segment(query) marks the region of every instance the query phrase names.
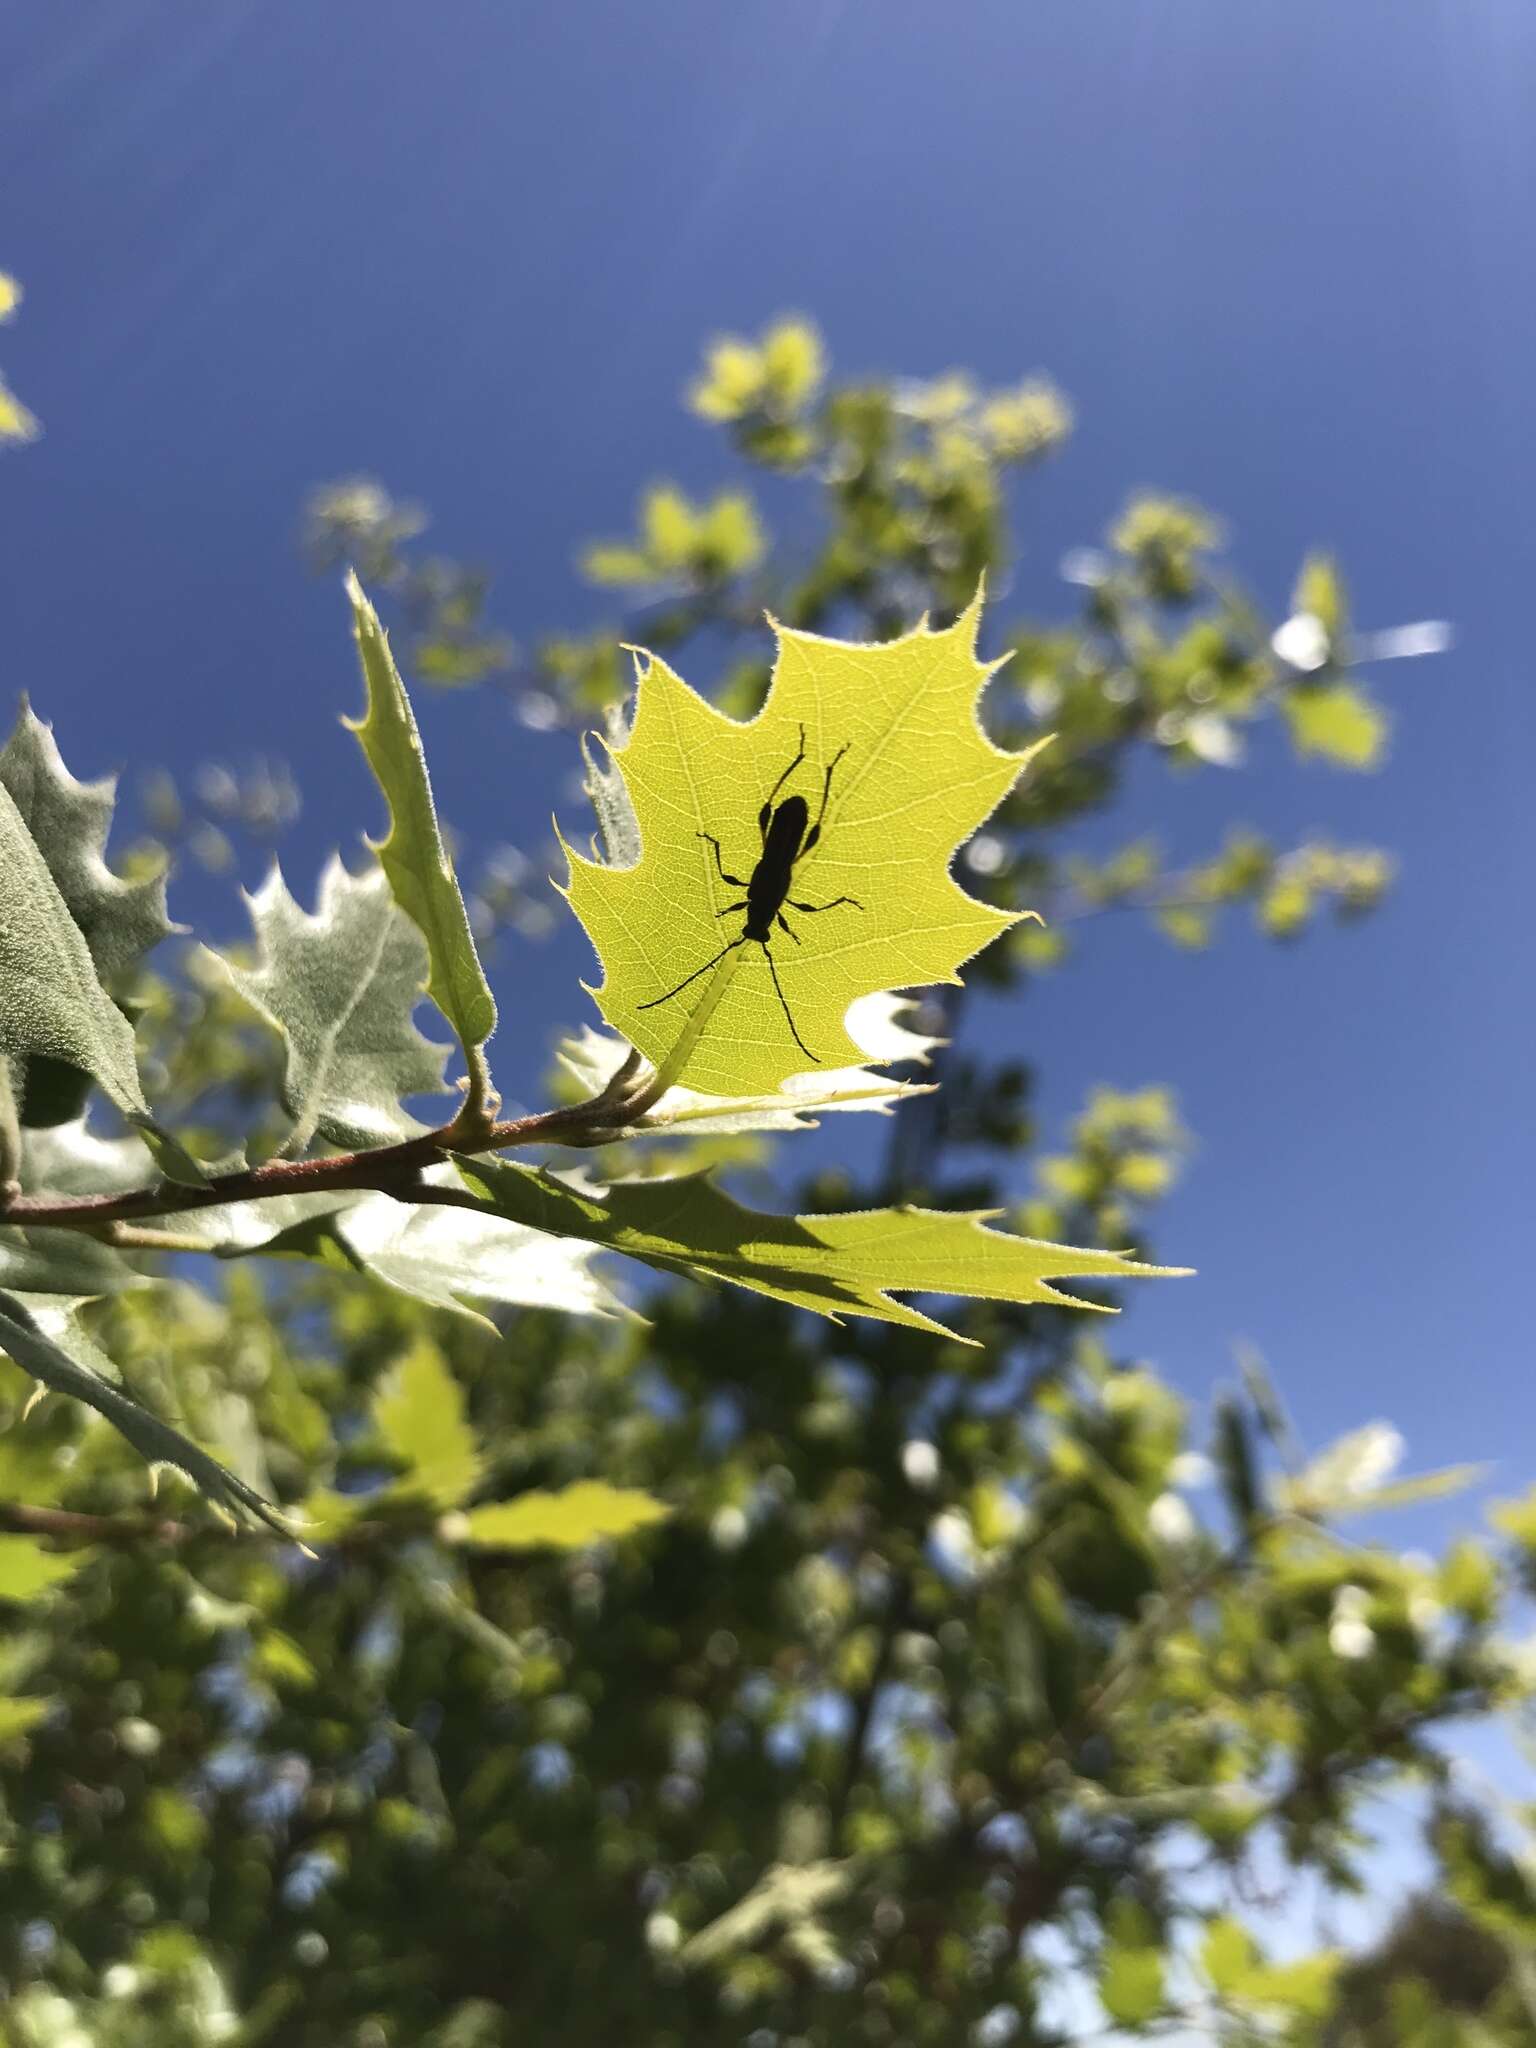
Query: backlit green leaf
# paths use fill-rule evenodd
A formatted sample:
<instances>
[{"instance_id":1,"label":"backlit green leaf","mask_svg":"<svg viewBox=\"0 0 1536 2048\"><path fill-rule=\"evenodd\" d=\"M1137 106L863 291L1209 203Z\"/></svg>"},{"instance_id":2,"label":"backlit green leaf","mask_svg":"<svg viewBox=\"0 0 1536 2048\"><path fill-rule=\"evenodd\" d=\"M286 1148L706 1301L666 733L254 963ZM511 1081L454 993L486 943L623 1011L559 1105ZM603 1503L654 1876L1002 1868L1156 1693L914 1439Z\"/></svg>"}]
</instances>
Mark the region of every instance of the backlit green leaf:
<instances>
[{"instance_id":1,"label":"backlit green leaf","mask_svg":"<svg viewBox=\"0 0 1536 2048\"><path fill-rule=\"evenodd\" d=\"M508 1501L472 1508L454 1532L458 1539L477 1547L509 1549L549 1548L580 1549L601 1540L629 1535L667 1518L671 1510L646 1492L585 1480L553 1492L535 1490Z\"/></svg>"},{"instance_id":2,"label":"backlit green leaf","mask_svg":"<svg viewBox=\"0 0 1536 2048\"><path fill-rule=\"evenodd\" d=\"M238 991L282 1034L288 1048L284 1101L296 1124L284 1150L297 1154L317 1134L343 1148L378 1146L415 1135L425 1128L400 1108L401 1096L441 1092L446 1048L432 1044L416 1028L411 1016L428 971L427 948L415 923L397 906L382 868L354 877L334 858L322 875L317 911L311 916L290 895L277 866L248 902L261 946L260 964L248 971L215 955Z\"/></svg>"},{"instance_id":3,"label":"backlit green leaf","mask_svg":"<svg viewBox=\"0 0 1536 2048\"><path fill-rule=\"evenodd\" d=\"M72 1577L93 1554L86 1548L64 1552L47 1549L34 1537L18 1534L2 1534L0 1538L0 1601L25 1602Z\"/></svg>"},{"instance_id":4,"label":"backlit green leaf","mask_svg":"<svg viewBox=\"0 0 1536 2048\"><path fill-rule=\"evenodd\" d=\"M46 1698L22 1697L0 1697L0 1747L7 1746L27 1733L48 1715L55 1702Z\"/></svg>"},{"instance_id":5,"label":"backlit green leaf","mask_svg":"<svg viewBox=\"0 0 1536 2048\"><path fill-rule=\"evenodd\" d=\"M463 898L441 836L421 741L414 715L376 613L354 576L347 581L367 692L365 716L345 722L357 736L390 809L390 831L376 849L397 903L414 921L426 940L430 964L426 989L456 1031L467 1057L490 1037L496 1022L496 1008L476 951Z\"/></svg>"},{"instance_id":6,"label":"backlit green leaf","mask_svg":"<svg viewBox=\"0 0 1536 2048\"><path fill-rule=\"evenodd\" d=\"M633 728L616 755L639 826L641 857L633 867L606 866L571 851L569 898L597 951L605 978L595 997L607 1022L660 1069L692 1018L708 1017L679 1074L694 1089L717 1096L767 1095L812 1063L836 1069L859 1064L862 1052L845 1026L849 1006L862 995L957 979L955 969L1018 919L970 898L948 872L952 855L1010 790L1034 750L1012 755L994 746L977 723L976 704L990 670L975 658L979 604L938 633L925 627L885 645L851 645L781 628L773 685L761 714L745 726L714 710L658 658L641 668ZM773 934L772 959L808 1063L781 1006L762 947L746 942L672 1001L657 1001L740 933L742 889L722 879L706 833L718 837L726 871L748 877L761 851L757 812L773 791L804 798L815 821L829 769L833 774L821 840L795 867L785 911L796 935ZM828 905L845 896L856 902L797 913L792 904Z\"/></svg>"},{"instance_id":7,"label":"backlit green leaf","mask_svg":"<svg viewBox=\"0 0 1536 2048\"><path fill-rule=\"evenodd\" d=\"M730 1098L705 1095L685 1086L670 1087L648 1111L627 1123L626 1130L642 1134L665 1131L676 1136L708 1136L814 1127L822 1114L858 1110L888 1111L904 1098L927 1092L922 1084L891 1080L862 1067L816 1069L788 1077L775 1092ZM872 995L854 1003L846 1022L866 1058L882 1062L924 1060L936 1042L899 1023L898 1013L912 1005L889 995ZM587 1027L558 1046L557 1056L586 1094L595 1095L612 1079L629 1053L627 1046L613 1036ZM653 1072L647 1065L636 1079L636 1086Z\"/></svg>"},{"instance_id":8,"label":"backlit green leaf","mask_svg":"<svg viewBox=\"0 0 1536 2048\"><path fill-rule=\"evenodd\" d=\"M1147 1276L1177 1271L1138 1264L1114 1252L1068 1249L988 1228L996 1212L948 1213L905 1207L839 1215L773 1216L744 1208L703 1176L621 1183L599 1193L509 1162L466 1158L456 1163L467 1186L500 1214L552 1234L582 1237L659 1267L711 1276L832 1317L849 1312L947 1334L943 1324L892 1296L892 1290L1083 1307L1049 1283L1058 1278Z\"/></svg>"},{"instance_id":9,"label":"backlit green leaf","mask_svg":"<svg viewBox=\"0 0 1536 2048\"><path fill-rule=\"evenodd\" d=\"M1323 628L1332 647L1341 643L1348 628L1347 601L1337 565L1327 554L1312 553L1304 560L1292 598L1292 611L1315 618Z\"/></svg>"},{"instance_id":10,"label":"backlit green leaf","mask_svg":"<svg viewBox=\"0 0 1536 2048\"><path fill-rule=\"evenodd\" d=\"M1317 755L1340 766L1357 769L1374 766L1384 747L1388 731L1385 714L1357 685L1341 683L1294 687L1282 701L1296 750L1303 756Z\"/></svg>"},{"instance_id":11,"label":"backlit green leaf","mask_svg":"<svg viewBox=\"0 0 1536 2048\"><path fill-rule=\"evenodd\" d=\"M401 1489L424 1495L433 1505L449 1509L473 1489L481 1472L481 1457L466 1415L463 1394L436 1345L423 1336L393 1369L373 1407L374 1421L388 1449L407 1467Z\"/></svg>"},{"instance_id":12,"label":"backlit green leaf","mask_svg":"<svg viewBox=\"0 0 1536 2048\"><path fill-rule=\"evenodd\" d=\"M1155 2017L1164 2003L1164 1968L1162 1955L1156 1947L1112 1944L1106 1947L1098 1988L1099 1997L1110 2017L1121 2025L1138 2026Z\"/></svg>"},{"instance_id":13,"label":"backlit green leaf","mask_svg":"<svg viewBox=\"0 0 1536 2048\"><path fill-rule=\"evenodd\" d=\"M1267 1964L1248 1975L1240 1995L1245 2004L1278 2009L1307 2019L1322 2020L1332 2007L1335 1985L1345 1958L1340 1951L1325 1950L1285 1964ZM1494 2037L1490 2037L1486 2048L1500 2048Z\"/></svg>"},{"instance_id":14,"label":"backlit green leaf","mask_svg":"<svg viewBox=\"0 0 1536 2048\"><path fill-rule=\"evenodd\" d=\"M1260 1963L1259 1953L1252 1936L1241 1923L1223 1915L1212 1920L1208 1925L1199 1950L1200 1964L1215 1990L1222 1995L1239 1993L1249 1975Z\"/></svg>"}]
</instances>

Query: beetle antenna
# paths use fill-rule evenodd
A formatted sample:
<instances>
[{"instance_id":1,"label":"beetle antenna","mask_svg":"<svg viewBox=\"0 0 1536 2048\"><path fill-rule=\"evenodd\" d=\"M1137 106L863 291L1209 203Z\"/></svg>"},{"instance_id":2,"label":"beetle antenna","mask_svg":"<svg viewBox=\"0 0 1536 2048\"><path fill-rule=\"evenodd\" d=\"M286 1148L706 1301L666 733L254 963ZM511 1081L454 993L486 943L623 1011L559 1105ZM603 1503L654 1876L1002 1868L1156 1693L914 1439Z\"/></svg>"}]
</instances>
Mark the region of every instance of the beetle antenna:
<instances>
[{"instance_id":1,"label":"beetle antenna","mask_svg":"<svg viewBox=\"0 0 1536 2048\"><path fill-rule=\"evenodd\" d=\"M664 995L636 1006L639 1010L655 1007L672 999L693 982L716 966L731 951L745 942L745 932L737 938L731 941L718 953Z\"/></svg>"}]
</instances>

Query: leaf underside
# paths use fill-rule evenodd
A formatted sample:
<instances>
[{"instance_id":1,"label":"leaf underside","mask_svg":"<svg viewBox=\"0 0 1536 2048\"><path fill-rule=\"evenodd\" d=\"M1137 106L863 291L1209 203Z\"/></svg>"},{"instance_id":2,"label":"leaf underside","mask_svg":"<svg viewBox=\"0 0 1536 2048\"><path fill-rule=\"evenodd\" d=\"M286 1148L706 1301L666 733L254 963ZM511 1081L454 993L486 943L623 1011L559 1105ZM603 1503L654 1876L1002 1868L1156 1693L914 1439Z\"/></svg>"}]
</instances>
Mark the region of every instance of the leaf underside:
<instances>
[{"instance_id":1,"label":"leaf underside","mask_svg":"<svg viewBox=\"0 0 1536 2048\"><path fill-rule=\"evenodd\" d=\"M90 952L97 974L110 991L117 991L144 955L175 929L167 916L164 871L131 881L112 873L104 857L115 805L115 782L111 777L85 784L72 775L62 760L51 729L23 702L15 728L0 754L0 780L14 802Z\"/></svg>"},{"instance_id":2,"label":"leaf underside","mask_svg":"<svg viewBox=\"0 0 1536 2048\"><path fill-rule=\"evenodd\" d=\"M100 982L89 948L9 789L0 784L0 1051L9 1061L17 1094L24 1093L26 1062L39 1056L91 1073L123 1112L145 1118L148 1112L137 1070L132 1027Z\"/></svg>"},{"instance_id":3,"label":"leaf underside","mask_svg":"<svg viewBox=\"0 0 1536 2048\"><path fill-rule=\"evenodd\" d=\"M248 904L261 948L258 966L245 970L213 953L239 993L280 1032L288 1049L283 1102L295 1121L285 1151L301 1152L316 1134L343 1148L367 1148L416 1136L425 1128L399 1106L403 1096L443 1092L447 1047L428 1042L412 1018L428 969L428 949L416 925L396 904L382 868L355 877L334 857L322 875L316 912L309 915L290 894L277 866Z\"/></svg>"},{"instance_id":4,"label":"leaf underside","mask_svg":"<svg viewBox=\"0 0 1536 2048\"><path fill-rule=\"evenodd\" d=\"M791 1076L773 1093L719 1099L680 1085L667 1090L651 1108L627 1126L633 1133L702 1137L814 1128L822 1114L859 1111L890 1112L901 1100L930 1091L925 1084L895 1080L862 1068L821 1068ZM896 1014L911 1005L884 995L861 999L848 1020L866 1060L924 1061L936 1042L900 1024ZM619 1039L588 1026L559 1044L556 1057L586 1095L595 1096L612 1081L630 1050Z\"/></svg>"}]
</instances>

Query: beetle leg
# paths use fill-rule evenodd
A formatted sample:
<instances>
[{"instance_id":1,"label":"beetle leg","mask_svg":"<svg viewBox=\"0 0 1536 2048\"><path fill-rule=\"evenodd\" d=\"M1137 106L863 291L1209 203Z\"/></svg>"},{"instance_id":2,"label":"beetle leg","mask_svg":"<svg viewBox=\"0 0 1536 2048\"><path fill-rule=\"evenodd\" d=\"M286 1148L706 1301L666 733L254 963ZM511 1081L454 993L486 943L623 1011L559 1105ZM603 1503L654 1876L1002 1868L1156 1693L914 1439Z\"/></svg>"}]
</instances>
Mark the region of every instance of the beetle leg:
<instances>
[{"instance_id":1,"label":"beetle leg","mask_svg":"<svg viewBox=\"0 0 1536 2048\"><path fill-rule=\"evenodd\" d=\"M828 804L833 774L838 763L849 750L850 742L845 742L826 767L820 806L816 820L806 837L800 850L801 858L812 849L819 839Z\"/></svg>"},{"instance_id":2,"label":"beetle leg","mask_svg":"<svg viewBox=\"0 0 1536 2048\"><path fill-rule=\"evenodd\" d=\"M781 910L777 915L776 921L779 927L798 944L802 943L798 935L788 923Z\"/></svg>"},{"instance_id":3,"label":"beetle leg","mask_svg":"<svg viewBox=\"0 0 1536 2048\"><path fill-rule=\"evenodd\" d=\"M732 887L746 888L748 883L724 870L722 849L719 841L714 835L704 832L700 832L695 835L708 842L714 850L718 871L721 879Z\"/></svg>"},{"instance_id":4,"label":"beetle leg","mask_svg":"<svg viewBox=\"0 0 1536 2048\"><path fill-rule=\"evenodd\" d=\"M816 1064L824 1063L805 1044L798 1031L778 977L775 962L767 942L760 942L769 966L771 976L792 1035L801 1051Z\"/></svg>"},{"instance_id":5,"label":"beetle leg","mask_svg":"<svg viewBox=\"0 0 1536 2048\"><path fill-rule=\"evenodd\" d=\"M864 907L859 900L846 895L821 905L813 905L788 898L790 905L799 912L817 913L845 905L858 908L862 911Z\"/></svg>"},{"instance_id":6,"label":"beetle leg","mask_svg":"<svg viewBox=\"0 0 1536 2048\"><path fill-rule=\"evenodd\" d=\"M760 811L759 816L760 835L766 841L768 827L774 804L781 789L805 758L805 729L802 723L799 728L799 749L795 757L781 774Z\"/></svg>"}]
</instances>

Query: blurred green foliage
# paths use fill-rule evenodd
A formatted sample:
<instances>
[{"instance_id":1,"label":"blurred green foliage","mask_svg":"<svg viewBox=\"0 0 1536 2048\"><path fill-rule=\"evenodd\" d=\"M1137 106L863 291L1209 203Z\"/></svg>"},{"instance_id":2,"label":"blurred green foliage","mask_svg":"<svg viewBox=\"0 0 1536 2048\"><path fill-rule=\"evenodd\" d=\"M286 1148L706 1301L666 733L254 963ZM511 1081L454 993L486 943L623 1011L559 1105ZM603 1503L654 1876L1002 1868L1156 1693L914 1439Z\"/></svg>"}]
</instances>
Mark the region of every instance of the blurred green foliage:
<instances>
[{"instance_id":1,"label":"blurred green foliage","mask_svg":"<svg viewBox=\"0 0 1536 2048\"><path fill-rule=\"evenodd\" d=\"M1536 1504L1515 1501L1437 1561L1339 1531L1345 1518L1449 1488L1462 1474L1398 1481L1394 1433L1373 1424L1309 1460L1255 1362L1202 1430L1166 1383L1103 1324L1048 1306L947 1309L975 1350L884 1324L821 1325L757 1297L658 1282L641 1325L518 1312L496 1328L374 1284L339 1268L130 1288L82 1313L121 1373L266 1492L310 1512L318 1555L219 1525L173 1479L148 1500L142 1464L93 1415L52 1399L23 1420L30 1383L2 1365L0 1969L16 2048L282 2043L298 2048L505 2048L540 2041L975 2048L1166 2032L1214 2042L1483 2048L1536 2035L1530 1809L1474 1800L1446 1732L1529 1701L1530 1660L1508 1641L1512 1599L1536 1589ZM765 605L788 623L875 640L1007 584L1015 477L1063 444L1071 413L1047 383L837 381L809 324L712 344L689 400L748 463L805 492L822 522L814 546L781 547L745 483L697 504L668 484L644 495L635 536L588 552L588 573L638 602L623 621L518 652L483 623L484 582L410 552L423 522L374 483L339 485L311 501L313 558L351 561L402 609L421 680L496 683L530 725L581 727L623 692L620 640L729 647L719 701L749 710L766 686ZM1016 622L988 711L1001 744L1058 732L1048 761L969 848L966 885L1002 905L1041 904L1050 924L1011 930L977 965L993 989L1017 989L1115 928L1098 913L1131 906L1181 944L1206 944L1224 905L1293 940L1322 912L1367 911L1389 879L1385 856L1318 843L1280 850L1237 828L1208 860L1176 871L1145 841L1115 848L1114 799L1144 753L1185 772L1234 767L1261 721L1345 769L1375 761L1384 725L1347 658L1343 593L1331 565L1303 564L1291 620L1267 622L1223 565L1217 524L1198 507L1142 496L1068 564L1081 604L1067 623ZM1026 1068L968 1048L959 990L923 1005L943 1088L899 1105L873 1186L834 1166L793 1192L802 1209L924 1198L999 1206L1032 1234L1144 1251L1186 1139L1164 1090L1104 1088L1042 1148ZM140 1040L165 1113L210 1144L275 1092L271 1038L195 956L178 977L139 976ZM1426 1883L1456 1900L1435 1941L1390 1931L1372 1956L1301 1950L1266 1930L1265 1881L1347 1891L1373 1882L1372 1814L1390 1788L1420 1815ZM684 1154L769 1171L767 1139L692 1140Z\"/></svg>"},{"instance_id":2,"label":"blurred green foliage","mask_svg":"<svg viewBox=\"0 0 1536 2048\"><path fill-rule=\"evenodd\" d=\"M0 378L0 444L24 442L35 438L40 430L35 418ZM8 274L0 271L0 324L12 318L22 299L21 286Z\"/></svg>"}]
</instances>

